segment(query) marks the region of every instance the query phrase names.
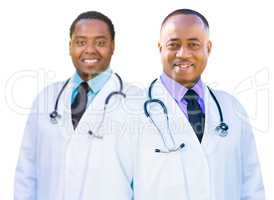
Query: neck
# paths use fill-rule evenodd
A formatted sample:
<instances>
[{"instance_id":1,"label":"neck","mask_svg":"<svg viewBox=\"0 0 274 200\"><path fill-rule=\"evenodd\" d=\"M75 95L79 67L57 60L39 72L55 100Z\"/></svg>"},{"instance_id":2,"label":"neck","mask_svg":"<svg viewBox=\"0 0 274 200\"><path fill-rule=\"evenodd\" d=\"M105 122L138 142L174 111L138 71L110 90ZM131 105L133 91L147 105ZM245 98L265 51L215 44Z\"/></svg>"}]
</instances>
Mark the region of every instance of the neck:
<instances>
[{"instance_id":1,"label":"neck","mask_svg":"<svg viewBox=\"0 0 274 200\"><path fill-rule=\"evenodd\" d=\"M80 76L82 80L87 81L91 80L92 79L98 75L99 73L90 74L84 73L77 71L77 72Z\"/></svg>"},{"instance_id":2,"label":"neck","mask_svg":"<svg viewBox=\"0 0 274 200\"><path fill-rule=\"evenodd\" d=\"M200 80L200 77L199 77L194 81L190 81L186 82L180 81L176 81L186 88L189 89L193 88L196 83Z\"/></svg>"}]
</instances>

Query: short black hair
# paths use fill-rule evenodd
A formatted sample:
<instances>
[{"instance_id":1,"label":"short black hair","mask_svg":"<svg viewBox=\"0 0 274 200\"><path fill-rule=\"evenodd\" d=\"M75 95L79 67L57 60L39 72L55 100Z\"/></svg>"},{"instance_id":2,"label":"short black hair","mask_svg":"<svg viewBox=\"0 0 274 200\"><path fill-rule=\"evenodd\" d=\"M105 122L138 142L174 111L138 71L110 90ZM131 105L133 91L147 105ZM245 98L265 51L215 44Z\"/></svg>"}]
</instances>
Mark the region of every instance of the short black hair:
<instances>
[{"instance_id":1,"label":"short black hair","mask_svg":"<svg viewBox=\"0 0 274 200\"><path fill-rule=\"evenodd\" d=\"M83 13L82 13L75 19L71 25L70 30L70 38L71 38L76 26L77 22L83 19L95 19L103 21L106 23L110 32L112 40L114 40L115 36L115 33L114 26L111 20L105 15L99 12L95 11L88 11Z\"/></svg>"},{"instance_id":2,"label":"short black hair","mask_svg":"<svg viewBox=\"0 0 274 200\"><path fill-rule=\"evenodd\" d=\"M168 15L165 18L162 23L161 27L163 27L163 26L170 17L172 16L181 14L186 15L194 15L200 18L202 21L207 30L209 30L209 24L206 18L200 13L194 10L188 9L178 9L172 12Z\"/></svg>"}]
</instances>

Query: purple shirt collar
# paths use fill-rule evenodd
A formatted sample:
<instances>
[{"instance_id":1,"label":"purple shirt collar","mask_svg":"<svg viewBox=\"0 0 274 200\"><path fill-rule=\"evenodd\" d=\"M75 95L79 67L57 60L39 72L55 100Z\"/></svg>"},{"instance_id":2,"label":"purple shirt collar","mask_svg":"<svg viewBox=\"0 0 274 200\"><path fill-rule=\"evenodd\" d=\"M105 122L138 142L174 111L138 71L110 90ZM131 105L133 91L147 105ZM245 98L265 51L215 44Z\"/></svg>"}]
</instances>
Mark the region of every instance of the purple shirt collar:
<instances>
[{"instance_id":1,"label":"purple shirt collar","mask_svg":"<svg viewBox=\"0 0 274 200\"><path fill-rule=\"evenodd\" d=\"M181 101L188 89L179 83L170 78L164 71L160 77L162 83L166 88L170 94L177 102L181 102ZM204 85L200 78L199 80L192 88L198 95L203 102L204 99L204 88L203 90Z\"/></svg>"}]
</instances>

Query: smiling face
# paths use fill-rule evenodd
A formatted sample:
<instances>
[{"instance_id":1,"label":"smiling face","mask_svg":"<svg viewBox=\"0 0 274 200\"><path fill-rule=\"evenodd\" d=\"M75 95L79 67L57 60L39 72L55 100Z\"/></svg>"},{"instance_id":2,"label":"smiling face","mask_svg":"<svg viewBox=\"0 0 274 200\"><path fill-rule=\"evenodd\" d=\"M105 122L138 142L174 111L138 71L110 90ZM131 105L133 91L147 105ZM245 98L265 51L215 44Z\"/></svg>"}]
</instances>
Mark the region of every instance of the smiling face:
<instances>
[{"instance_id":1,"label":"smiling face","mask_svg":"<svg viewBox=\"0 0 274 200\"><path fill-rule=\"evenodd\" d=\"M89 80L103 71L109 66L114 49L114 41L112 40L110 32L107 25L104 21L95 19L82 19L76 23L74 31L72 34L70 44L70 54L73 63L76 69L83 80Z\"/></svg>"},{"instance_id":2,"label":"smiling face","mask_svg":"<svg viewBox=\"0 0 274 200\"><path fill-rule=\"evenodd\" d=\"M206 66L208 57L211 49L211 43L209 39L208 31L200 18L194 15L187 15L179 14L170 17L163 25L161 31L160 39L158 44L161 55L162 63L164 72L171 78L188 88L191 88L199 79L202 73Z\"/></svg>"}]
</instances>

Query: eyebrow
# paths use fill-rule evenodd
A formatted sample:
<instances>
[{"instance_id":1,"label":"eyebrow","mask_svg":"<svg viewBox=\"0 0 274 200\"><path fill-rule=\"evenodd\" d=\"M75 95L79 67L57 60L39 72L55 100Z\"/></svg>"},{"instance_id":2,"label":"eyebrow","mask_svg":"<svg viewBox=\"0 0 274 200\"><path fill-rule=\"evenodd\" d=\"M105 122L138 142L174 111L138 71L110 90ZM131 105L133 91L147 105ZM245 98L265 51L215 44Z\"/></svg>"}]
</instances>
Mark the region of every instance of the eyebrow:
<instances>
[{"instance_id":1,"label":"eyebrow","mask_svg":"<svg viewBox=\"0 0 274 200\"><path fill-rule=\"evenodd\" d=\"M177 41L181 39L178 38L171 38L166 41L168 42Z\"/></svg>"},{"instance_id":2,"label":"eyebrow","mask_svg":"<svg viewBox=\"0 0 274 200\"><path fill-rule=\"evenodd\" d=\"M201 41L199 39L195 38L189 38L186 40L191 41Z\"/></svg>"},{"instance_id":3,"label":"eyebrow","mask_svg":"<svg viewBox=\"0 0 274 200\"><path fill-rule=\"evenodd\" d=\"M87 37L81 36L76 36L78 35L75 36L73 37L78 39L81 38L85 39Z\"/></svg>"},{"instance_id":4,"label":"eyebrow","mask_svg":"<svg viewBox=\"0 0 274 200\"><path fill-rule=\"evenodd\" d=\"M169 42L175 42L180 41L180 38L171 38L167 40L166 43ZM201 41L197 38L189 38L185 40L187 40L188 41L195 42L199 42Z\"/></svg>"},{"instance_id":5,"label":"eyebrow","mask_svg":"<svg viewBox=\"0 0 274 200\"><path fill-rule=\"evenodd\" d=\"M180 39L178 38L171 38L166 41L167 42L173 42L180 41ZM187 41L201 42L200 41L200 40L196 38L188 38Z\"/></svg>"},{"instance_id":6,"label":"eyebrow","mask_svg":"<svg viewBox=\"0 0 274 200\"><path fill-rule=\"evenodd\" d=\"M100 36L96 36L93 38L98 39L107 39L107 37L102 35L98 35ZM78 39L85 39L88 37L79 35L77 36L76 34L75 38Z\"/></svg>"}]
</instances>

